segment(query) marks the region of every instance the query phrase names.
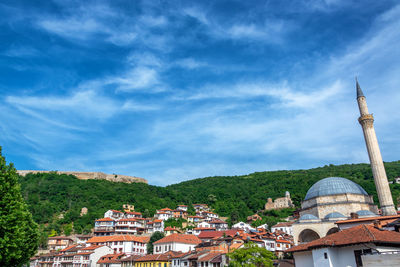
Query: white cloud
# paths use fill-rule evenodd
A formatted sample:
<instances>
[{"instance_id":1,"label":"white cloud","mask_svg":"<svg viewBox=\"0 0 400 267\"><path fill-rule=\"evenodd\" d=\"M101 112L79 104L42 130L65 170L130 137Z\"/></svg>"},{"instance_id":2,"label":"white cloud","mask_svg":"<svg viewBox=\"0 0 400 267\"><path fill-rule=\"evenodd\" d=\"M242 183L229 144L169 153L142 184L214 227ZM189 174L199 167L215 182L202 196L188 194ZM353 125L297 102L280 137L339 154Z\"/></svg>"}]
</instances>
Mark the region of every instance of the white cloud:
<instances>
[{"instance_id":1,"label":"white cloud","mask_svg":"<svg viewBox=\"0 0 400 267\"><path fill-rule=\"evenodd\" d=\"M188 69L196 69L209 66L209 64L205 62L198 61L193 58L183 58L185 59L178 60L173 63L177 65L177 66Z\"/></svg>"},{"instance_id":2,"label":"white cloud","mask_svg":"<svg viewBox=\"0 0 400 267\"><path fill-rule=\"evenodd\" d=\"M89 90L90 91L78 91L69 96L61 96L53 97L49 96L45 97L29 96L10 96L6 97L6 101L10 104L20 109L25 112L32 111L30 112L39 111L47 113L49 112L70 113L78 114L82 117L100 119L106 119L114 115L118 110L118 104L111 99L102 96L93 91Z\"/></svg>"}]
</instances>

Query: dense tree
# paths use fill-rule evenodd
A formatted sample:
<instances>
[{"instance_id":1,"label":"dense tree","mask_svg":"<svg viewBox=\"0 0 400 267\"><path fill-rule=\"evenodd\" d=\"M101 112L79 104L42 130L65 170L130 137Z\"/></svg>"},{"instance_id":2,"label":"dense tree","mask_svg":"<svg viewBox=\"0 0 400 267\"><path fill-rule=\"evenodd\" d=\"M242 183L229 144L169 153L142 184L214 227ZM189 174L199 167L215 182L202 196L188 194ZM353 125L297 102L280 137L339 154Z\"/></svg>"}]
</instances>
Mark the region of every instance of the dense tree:
<instances>
[{"instance_id":1,"label":"dense tree","mask_svg":"<svg viewBox=\"0 0 400 267\"><path fill-rule=\"evenodd\" d=\"M153 243L161 239L165 236L163 232L160 232L156 231L156 232L151 235L153 236L151 236L148 244L147 245L147 253L149 254L153 254L153 250L154 248Z\"/></svg>"},{"instance_id":2,"label":"dense tree","mask_svg":"<svg viewBox=\"0 0 400 267\"><path fill-rule=\"evenodd\" d=\"M229 266L232 267L273 267L273 260L275 256L272 252L260 247L254 243L250 242L245 244L244 244L242 248L237 249L232 252L227 254L229 258Z\"/></svg>"},{"instance_id":3,"label":"dense tree","mask_svg":"<svg viewBox=\"0 0 400 267\"><path fill-rule=\"evenodd\" d=\"M370 166L369 164L347 164L338 166L332 165L306 170L260 172L239 176L210 177L187 181L165 187L161 187L138 183L129 184L112 182L103 180L80 180L70 175L60 175L55 173L37 174L30 174L20 178L23 196L27 202L34 219L38 223L47 225L45 230L48 234L54 229L58 235L63 233L64 225L73 223L75 233L88 233L93 226L94 220L103 216L104 212L109 209L121 209L123 204L128 203L135 204L137 211L142 212L145 217L151 217L157 209L168 207L173 208L180 204L187 204L189 216L196 214L191 203L204 203L210 205L219 216L230 217L229 223L246 220L246 217L257 212L264 217L265 221L270 226L291 214L292 210L288 214L271 212L265 214L261 212L268 197L274 198L283 197L285 191L289 191L296 206L299 207L307 191L314 183L323 178L331 176L338 176L347 178L359 184L370 194L374 196L375 203L378 204L378 200ZM385 167L390 181L400 175L400 161L385 163ZM390 184L394 201L400 200L400 184ZM82 207L87 207L89 211L87 215L79 216ZM60 219L61 214L64 218Z\"/></svg>"},{"instance_id":4,"label":"dense tree","mask_svg":"<svg viewBox=\"0 0 400 267\"><path fill-rule=\"evenodd\" d=\"M16 266L20 266L28 261L30 257L34 255L35 251L37 250L39 238L38 233L38 225L33 221L32 216L27 207L22 197L17 173L12 163L7 165L4 157L2 155L0 146L0 266L6 266L11 267Z\"/></svg>"}]
</instances>

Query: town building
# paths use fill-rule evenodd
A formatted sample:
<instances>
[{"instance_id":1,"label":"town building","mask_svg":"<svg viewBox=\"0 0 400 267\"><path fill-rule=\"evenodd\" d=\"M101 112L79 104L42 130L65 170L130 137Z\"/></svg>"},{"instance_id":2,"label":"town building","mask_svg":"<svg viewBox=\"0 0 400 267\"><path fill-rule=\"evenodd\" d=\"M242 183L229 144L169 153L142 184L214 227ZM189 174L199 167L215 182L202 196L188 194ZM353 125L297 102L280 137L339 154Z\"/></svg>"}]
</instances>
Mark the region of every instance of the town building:
<instances>
[{"instance_id":1,"label":"town building","mask_svg":"<svg viewBox=\"0 0 400 267\"><path fill-rule=\"evenodd\" d=\"M50 252L51 251L55 251L64 249L68 247L73 244L73 240L71 238L64 236L53 236L55 237L50 237L49 236L47 245Z\"/></svg>"},{"instance_id":2,"label":"town building","mask_svg":"<svg viewBox=\"0 0 400 267\"><path fill-rule=\"evenodd\" d=\"M124 217L124 213L120 211L116 210L109 210L105 212L104 217L105 218L111 218L115 220L116 220L120 219Z\"/></svg>"},{"instance_id":3,"label":"town building","mask_svg":"<svg viewBox=\"0 0 400 267\"><path fill-rule=\"evenodd\" d=\"M97 267L121 267L122 259L124 258L125 254L123 253L116 253L112 254L108 254L101 257L97 262Z\"/></svg>"},{"instance_id":4,"label":"town building","mask_svg":"<svg viewBox=\"0 0 400 267\"><path fill-rule=\"evenodd\" d=\"M97 236L90 239L87 242L88 245L104 245L108 246L112 249L114 253L123 253L127 255L143 255L147 254L147 244L151 238L149 236L145 236L121 235L114 235L112 236Z\"/></svg>"},{"instance_id":5,"label":"town building","mask_svg":"<svg viewBox=\"0 0 400 267\"><path fill-rule=\"evenodd\" d=\"M200 239L194 235L180 234L172 234L170 235L165 237L153 243L154 249L154 254L162 254L170 251L181 252L187 252L193 250L194 250L195 246L202 242L201 241Z\"/></svg>"},{"instance_id":6,"label":"town building","mask_svg":"<svg viewBox=\"0 0 400 267\"><path fill-rule=\"evenodd\" d=\"M104 217L106 218L102 218L95 221L94 234L96 236L108 236L113 235L115 234L115 230L116 222L115 220L109 217Z\"/></svg>"},{"instance_id":7,"label":"town building","mask_svg":"<svg viewBox=\"0 0 400 267\"><path fill-rule=\"evenodd\" d=\"M286 190L285 197L278 198L273 201L272 198L268 198L267 201L267 202L265 205L265 209L266 211L269 210L277 209L288 208L294 207L294 203L293 205L290 195L291 194L287 191Z\"/></svg>"},{"instance_id":8,"label":"town building","mask_svg":"<svg viewBox=\"0 0 400 267\"><path fill-rule=\"evenodd\" d=\"M271 227L271 232L276 232L278 230L283 232L289 235L292 235L293 237L293 222L280 222L275 225Z\"/></svg>"},{"instance_id":9,"label":"town building","mask_svg":"<svg viewBox=\"0 0 400 267\"><path fill-rule=\"evenodd\" d=\"M287 250L287 252L292 252L294 257L296 266L300 267L304 266L311 267L358 266L398 266L400 263L400 233L391 231L386 231L371 225L366 225L362 224L351 228L345 229L327 236L310 242L299 245Z\"/></svg>"},{"instance_id":10,"label":"town building","mask_svg":"<svg viewBox=\"0 0 400 267\"><path fill-rule=\"evenodd\" d=\"M361 186L345 178L337 177L329 177L321 180L314 184L308 191L303 202L301 204L300 218L292 225L295 244L300 243L309 242L320 238L338 231L335 221L350 219L352 213L362 213L366 211L372 213L377 214L378 210L373 201L373 197L369 195Z\"/></svg>"}]
</instances>

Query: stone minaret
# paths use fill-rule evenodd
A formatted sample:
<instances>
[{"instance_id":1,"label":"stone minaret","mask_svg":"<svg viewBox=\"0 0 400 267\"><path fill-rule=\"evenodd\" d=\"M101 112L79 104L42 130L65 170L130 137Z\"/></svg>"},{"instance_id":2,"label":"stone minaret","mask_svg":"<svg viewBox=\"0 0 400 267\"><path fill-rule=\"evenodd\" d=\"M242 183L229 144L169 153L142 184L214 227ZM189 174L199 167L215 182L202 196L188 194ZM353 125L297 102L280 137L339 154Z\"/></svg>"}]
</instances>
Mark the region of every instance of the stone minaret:
<instances>
[{"instance_id":1,"label":"stone minaret","mask_svg":"<svg viewBox=\"0 0 400 267\"><path fill-rule=\"evenodd\" d=\"M356 79L357 99L358 104L360 112L360 116L358 120L362 127L367 148L374 179L375 184L378 196L383 215L396 215L397 213L393 203L393 201L386 174L384 166L378 143L373 124L374 120L373 115L369 114L366 99Z\"/></svg>"}]
</instances>

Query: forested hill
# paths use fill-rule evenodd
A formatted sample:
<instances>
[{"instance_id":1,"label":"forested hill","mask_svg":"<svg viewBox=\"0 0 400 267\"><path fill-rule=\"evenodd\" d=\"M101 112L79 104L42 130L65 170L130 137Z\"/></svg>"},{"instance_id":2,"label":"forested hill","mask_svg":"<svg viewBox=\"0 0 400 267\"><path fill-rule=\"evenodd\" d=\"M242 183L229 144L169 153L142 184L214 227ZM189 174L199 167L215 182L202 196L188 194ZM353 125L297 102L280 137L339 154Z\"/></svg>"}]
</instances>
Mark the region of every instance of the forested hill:
<instances>
[{"instance_id":1,"label":"forested hill","mask_svg":"<svg viewBox=\"0 0 400 267\"><path fill-rule=\"evenodd\" d=\"M167 207L174 208L179 204L208 203L220 216L231 216L237 219L243 219L257 211L262 209L268 197L276 198L284 196L285 191L289 191L296 205L299 206L301 201L312 184L325 177L336 176L348 178L359 184L370 194L374 195L374 199L377 203L377 198L371 170L368 164L332 165L306 170L259 172L241 176L225 177L212 177L196 179L165 187L161 187L138 183L134 184L118 183L102 180L80 180L71 175L60 175L55 173L39 174L29 174L20 178L23 195L27 202L36 221L42 225L46 224L47 230L54 230L59 233L63 230L69 232L73 229L76 233L87 232L93 225L94 219L102 217L105 211L109 209L121 209L124 203L134 204L137 211L143 212L145 216L152 216L156 209ZM389 181L400 175L400 161L385 163ZM400 184L393 184L391 188L395 202L400 194ZM80 216L81 207L87 207L89 211L87 215Z\"/></svg>"}]
</instances>

